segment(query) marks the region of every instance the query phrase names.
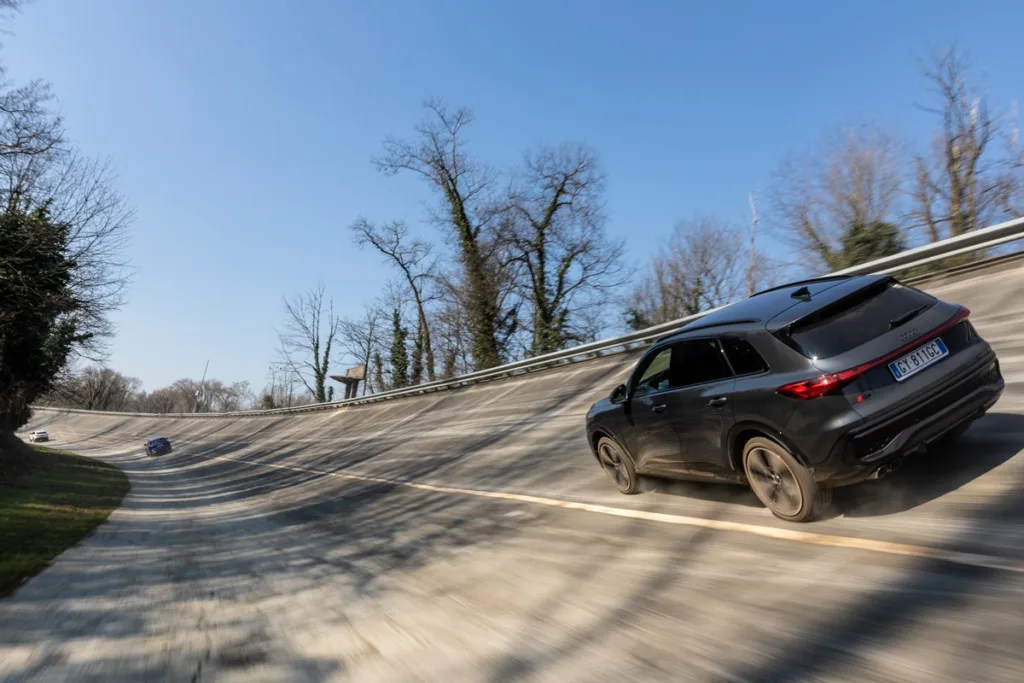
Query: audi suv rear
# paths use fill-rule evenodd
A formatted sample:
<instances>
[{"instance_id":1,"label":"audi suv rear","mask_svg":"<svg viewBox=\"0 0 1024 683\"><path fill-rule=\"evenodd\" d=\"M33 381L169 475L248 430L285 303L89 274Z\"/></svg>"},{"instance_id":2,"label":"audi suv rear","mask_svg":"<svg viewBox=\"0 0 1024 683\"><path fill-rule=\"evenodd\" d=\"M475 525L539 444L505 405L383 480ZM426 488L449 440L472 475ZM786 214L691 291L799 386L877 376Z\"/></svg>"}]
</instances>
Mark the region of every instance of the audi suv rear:
<instances>
[{"instance_id":1,"label":"audi suv rear","mask_svg":"<svg viewBox=\"0 0 1024 683\"><path fill-rule=\"evenodd\" d=\"M998 400L1004 387L997 356L970 322L968 309L939 299L886 275L832 277L793 283L765 291L696 320L655 343L640 357L627 382L591 408L586 419L587 438L599 463L624 494L637 491L638 475L746 483L776 516L792 521L809 521L828 505L833 488L888 474L906 457L938 441L958 436Z\"/></svg>"}]
</instances>

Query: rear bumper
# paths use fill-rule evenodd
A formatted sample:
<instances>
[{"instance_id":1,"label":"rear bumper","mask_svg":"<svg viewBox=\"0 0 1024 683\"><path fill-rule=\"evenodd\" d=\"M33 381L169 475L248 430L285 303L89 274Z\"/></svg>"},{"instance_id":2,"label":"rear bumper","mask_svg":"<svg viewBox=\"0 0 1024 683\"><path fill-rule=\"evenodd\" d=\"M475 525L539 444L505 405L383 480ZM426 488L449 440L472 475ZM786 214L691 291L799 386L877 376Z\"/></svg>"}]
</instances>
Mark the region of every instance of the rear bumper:
<instances>
[{"instance_id":1,"label":"rear bumper","mask_svg":"<svg viewBox=\"0 0 1024 683\"><path fill-rule=\"evenodd\" d=\"M957 382L926 402L909 403L879 419L853 428L838 441L827 459L813 470L816 481L830 486L845 486L871 478L888 469L897 460L925 449L930 444L958 428L979 418L999 400L1005 386L995 354L991 352L961 376Z\"/></svg>"}]
</instances>

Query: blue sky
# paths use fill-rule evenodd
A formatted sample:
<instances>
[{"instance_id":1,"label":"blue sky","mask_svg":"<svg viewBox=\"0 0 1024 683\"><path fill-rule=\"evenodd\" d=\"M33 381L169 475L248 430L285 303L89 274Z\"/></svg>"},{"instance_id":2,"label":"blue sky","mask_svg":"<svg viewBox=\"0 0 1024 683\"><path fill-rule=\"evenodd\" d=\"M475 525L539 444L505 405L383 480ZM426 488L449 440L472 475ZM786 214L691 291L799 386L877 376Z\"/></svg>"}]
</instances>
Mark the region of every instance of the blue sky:
<instances>
[{"instance_id":1,"label":"blue sky","mask_svg":"<svg viewBox=\"0 0 1024 683\"><path fill-rule=\"evenodd\" d=\"M41 77L52 82L72 138L90 155L109 157L120 175L119 186L137 211L129 257L137 268L126 305L118 315L111 364L153 389L182 377L200 375L208 359L211 377L263 386L276 341L273 327L281 323L281 298L324 281L342 314L355 314L390 274L374 256L353 247L347 227L357 216L421 225L428 191L412 177L384 178L369 164L385 136L410 134L426 97L437 96L474 110L470 141L475 155L499 167L514 164L527 147L566 140L584 141L598 149L607 172L609 230L630 239L630 258L638 267L678 219L705 213L746 224L749 191L767 186L771 171L786 152L806 150L830 127L852 120L874 120L912 141L926 138L932 122L913 105L926 97L917 60L954 40L969 51L996 104L1024 95L1024 47L1019 38L1024 2L857 2L471 2L399 0L388 2L221 0L36 0L10 23L1 55L15 80Z\"/></svg>"}]
</instances>

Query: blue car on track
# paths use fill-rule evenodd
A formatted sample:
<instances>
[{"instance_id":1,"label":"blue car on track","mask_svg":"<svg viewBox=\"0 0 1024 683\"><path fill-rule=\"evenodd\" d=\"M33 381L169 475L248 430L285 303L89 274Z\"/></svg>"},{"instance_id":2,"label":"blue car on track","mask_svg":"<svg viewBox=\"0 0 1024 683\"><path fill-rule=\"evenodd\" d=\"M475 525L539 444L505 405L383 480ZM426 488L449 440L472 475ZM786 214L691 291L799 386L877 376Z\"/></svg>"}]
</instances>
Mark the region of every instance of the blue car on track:
<instances>
[{"instance_id":1,"label":"blue car on track","mask_svg":"<svg viewBox=\"0 0 1024 683\"><path fill-rule=\"evenodd\" d=\"M163 436L158 436L149 439L144 443L147 456L162 455L172 453L172 447L169 439Z\"/></svg>"}]
</instances>

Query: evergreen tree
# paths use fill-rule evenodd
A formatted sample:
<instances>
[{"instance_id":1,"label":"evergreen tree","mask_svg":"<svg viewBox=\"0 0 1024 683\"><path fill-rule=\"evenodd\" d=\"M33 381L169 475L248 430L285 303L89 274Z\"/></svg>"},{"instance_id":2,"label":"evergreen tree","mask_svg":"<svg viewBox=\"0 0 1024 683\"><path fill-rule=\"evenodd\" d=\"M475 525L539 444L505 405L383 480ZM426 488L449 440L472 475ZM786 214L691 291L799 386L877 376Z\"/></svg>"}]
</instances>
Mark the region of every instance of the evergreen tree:
<instances>
[{"instance_id":1,"label":"evergreen tree","mask_svg":"<svg viewBox=\"0 0 1024 683\"><path fill-rule=\"evenodd\" d=\"M858 223L851 226L844 236L842 242L842 257L843 267L849 267L899 253L905 249L905 243L899 229L893 224L881 221L874 221L866 224Z\"/></svg>"}]
</instances>

